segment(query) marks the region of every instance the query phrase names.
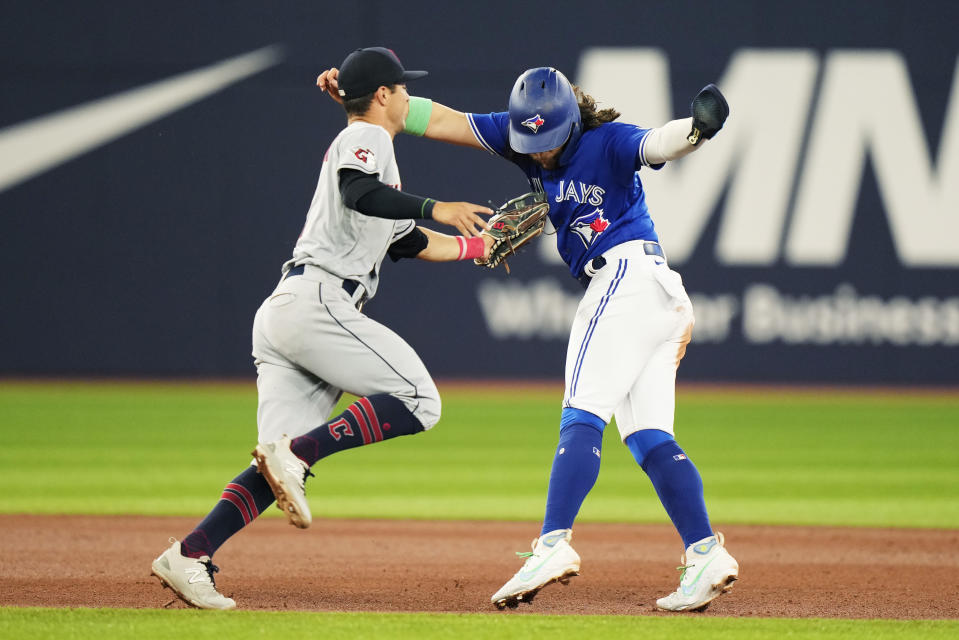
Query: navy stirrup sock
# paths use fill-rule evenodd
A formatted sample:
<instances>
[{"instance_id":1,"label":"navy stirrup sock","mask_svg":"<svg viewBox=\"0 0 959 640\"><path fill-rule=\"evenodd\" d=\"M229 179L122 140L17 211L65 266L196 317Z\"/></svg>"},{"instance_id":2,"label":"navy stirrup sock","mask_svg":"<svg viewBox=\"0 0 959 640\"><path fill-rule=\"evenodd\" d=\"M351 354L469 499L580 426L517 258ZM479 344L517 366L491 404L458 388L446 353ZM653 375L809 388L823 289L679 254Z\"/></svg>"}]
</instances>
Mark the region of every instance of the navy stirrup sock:
<instances>
[{"instance_id":1,"label":"navy stirrup sock","mask_svg":"<svg viewBox=\"0 0 959 640\"><path fill-rule=\"evenodd\" d=\"M550 476L545 516L541 535L559 529L570 529L586 496L594 485L599 474L603 431L606 422L593 414L581 410L568 408L563 410L559 440Z\"/></svg>"},{"instance_id":2,"label":"navy stirrup sock","mask_svg":"<svg viewBox=\"0 0 959 640\"><path fill-rule=\"evenodd\" d=\"M626 440L626 444L650 479L666 511L680 535L686 548L702 539L713 535L704 501L702 479L697 469L672 437L664 432L656 430L643 430L630 435Z\"/></svg>"},{"instance_id":3,"label":"navy stirrup sock","mask_svg":"<svg viewBox=\"0 0 959 640\"><path fill-rule=\"evenodd\" d=\"M196 558L210 556L230 537L252 521L275 500L273 493L267 482L254 466L250 466L225 487L220 499L205 519L198 524L194 530L181 541L181 552L186 556Z\"/></svg>"},{"instance_id":4,"label":"navy stirrup sock","mask_svg":"<svg viewBox=\"0 0 959 640\"><path fill-rule=\"evenodd\" d=\"M357 400L340 415L303 436L293 439L291 445L292 452L311 466L320 459L338 451L398 436L416 433L423 430L422 425L400 400L388 394L377 394ZM226 486L219 501L206 517L180 544L183 555L196 558L206 555L211 556L226 540L253 520L275 500L273 493L265 479L252 465Z\"/></svg>"},{"instance_id":5,"label":"navy stirrup sock","mask_svg":"<svg viewBox=\"0 0 959 640\"><path fill-rule=\"evenodd\" d=\"M389 394L376 394L361 398L352 404L341 414L302 436L293 439L291 443L291 451L302 460L311 466L324 457L343 450L365 445L403 435L411 435L424 430L419 420L409 411L401 400Z\"/></svg>"}]
</instances>

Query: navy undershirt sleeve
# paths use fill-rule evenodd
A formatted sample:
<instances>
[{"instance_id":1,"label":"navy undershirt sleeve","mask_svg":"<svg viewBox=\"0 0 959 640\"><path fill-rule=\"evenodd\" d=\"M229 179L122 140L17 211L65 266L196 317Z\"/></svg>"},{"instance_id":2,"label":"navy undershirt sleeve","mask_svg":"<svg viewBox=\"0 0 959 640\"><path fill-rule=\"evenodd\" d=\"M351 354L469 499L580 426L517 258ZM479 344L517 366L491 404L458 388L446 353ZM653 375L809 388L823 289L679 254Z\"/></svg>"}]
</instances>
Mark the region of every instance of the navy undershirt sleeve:
<instances>
[{"instance_id":1,"label":"navy undershirt sleeve","mask_svg":"<svg viewBox=\"0 0 959 640\"><path fill-rule=\"evenodd\" d=\"M391 188L380 181L377 174L369 174L353 169L342 169L338 172L340 193L345 205L365 215L389 219L432 219L432 212L435 200L414 195Z\"/></svg>"},{"instance_id":2,"label":"navy undershirt sleeve","mask_svg":"<svg viewBox=\"0 0 959 640\"><path fill-rule=\"evenodd\" d=\"M419 228L414 227L411 232L405 235L392 243L388 249L388 255L394 263L403 258L415 258L422 251L426 248L429 242L428 238Z\"/></svg>"}]
</instances>

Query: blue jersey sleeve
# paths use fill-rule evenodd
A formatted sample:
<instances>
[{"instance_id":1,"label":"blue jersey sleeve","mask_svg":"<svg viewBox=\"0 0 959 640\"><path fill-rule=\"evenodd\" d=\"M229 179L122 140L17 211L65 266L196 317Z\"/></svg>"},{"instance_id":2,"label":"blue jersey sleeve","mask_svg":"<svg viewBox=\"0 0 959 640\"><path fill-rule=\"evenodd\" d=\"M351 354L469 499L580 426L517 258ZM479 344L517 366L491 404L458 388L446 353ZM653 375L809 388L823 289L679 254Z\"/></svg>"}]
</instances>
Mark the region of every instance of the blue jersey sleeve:
<instances>
[{"instance_id":1,"label":"blue jersey sleeve","mask_svg":"<svg viewBox=\"0 0 959 640\"><path fill-rule=\"evenodd\" d=\"M610 160L614 175L619 176L625 183L632 182L633 174L644 166L650 166L654 169L659 169L665 164L643 165L641 161L640 147L645 142L644 138L650 130L629 124L613 122L605 127L606 137L605 147L606 155Z\"/></svg>"},{"instance_id":2,"label":"blue jersey sleeve","mask_svg":"<svg viewBox=\"0 0 959 640\"><path fill-rule=\"evenodd\" d=\"M482 114L467 113L466 117L474 135L479 143L491 153L505 157L509 148L508 137L509 116L505 111L496 113Z\"/></svg>"}]
</instances>

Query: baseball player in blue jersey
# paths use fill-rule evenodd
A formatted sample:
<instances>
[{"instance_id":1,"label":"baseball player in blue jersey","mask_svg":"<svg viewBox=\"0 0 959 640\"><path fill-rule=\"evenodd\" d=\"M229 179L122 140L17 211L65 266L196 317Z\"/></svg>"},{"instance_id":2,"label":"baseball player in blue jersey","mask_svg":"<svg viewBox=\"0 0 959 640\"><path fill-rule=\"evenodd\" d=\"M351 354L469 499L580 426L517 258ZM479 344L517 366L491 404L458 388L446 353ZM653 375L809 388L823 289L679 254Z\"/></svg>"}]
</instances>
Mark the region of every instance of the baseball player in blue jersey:
<instances>
[{"instance_id":1,"label":"baseball player in blue jersey","mask_svg":"<svg viewBox=\"0 0 959 640\"><path fill-rule=\"evenodd\" d=\"M406 71L391 50L375 47L353 51L342 64L338 94L349 122L326 151L315 194L291 258L282 267L282 279L255 314L252 343L257 371L258 407L258 443L253 453L256 462L228 483L212 511L181 541L175 540L152 564L152 572L182 600L199 608L232 609L236 602L216 591L212 555L228 538L250 523L275 500L292 525L306 529L312 520L304 484L314 463L337 452L427 430L439 422L441 406L438 391L422 361L401 337L361 312L360 307L377 292L382 259L417 258L432 261L470 260L486 255L492 240L479 234L491 209L464 202L440 202L403 192L393 146L394 136L417 122L408 123L409 103L406 82L427 75L424 71ZM464 236L449 236L414 224L416 219L431 219L457 228ZM329 415L344 391L360 398L331 420Z\"/></svg>"},{"instance_id":2,"label":"baseball player in blue jersey","mask_svg":"<svg viewBox=\"0 0 959 640\"><path fill-rule=\"evenodd\" d=\"M595 100L573 88L561 72L542 66L525 72L515 81L507 112L483 114L462 113L419 97L411 104L411 118L423 123L415 133L446 142L480 148L514 162L527 176L534 189L546 192L559 251L570 271L587 288L575 316L568 345L560 434L549 482L545 516L541 531L521 569L491 599L499 609L530 601L543 586L578 575L580 558L570 545L573 521L599 473L603 430L614 415L622 439L650 480L682 539L685 550L679 589L657 601L658 608L670 611L702 610L738 578L738 564L724 547L723 535L712 530L704 503L701 475L674 439L675 374L694 327L693 309L678 273L670 269L648 211L639 174L643 168L655 169L698 149L721 129L729 109L717 87L708 84L692 101L692 116L649 129L612 121L620 115L612 109L597 111ZM334 91L339 71L330 69L317 78L321 90Z\"/></svg>"}]
</instances>

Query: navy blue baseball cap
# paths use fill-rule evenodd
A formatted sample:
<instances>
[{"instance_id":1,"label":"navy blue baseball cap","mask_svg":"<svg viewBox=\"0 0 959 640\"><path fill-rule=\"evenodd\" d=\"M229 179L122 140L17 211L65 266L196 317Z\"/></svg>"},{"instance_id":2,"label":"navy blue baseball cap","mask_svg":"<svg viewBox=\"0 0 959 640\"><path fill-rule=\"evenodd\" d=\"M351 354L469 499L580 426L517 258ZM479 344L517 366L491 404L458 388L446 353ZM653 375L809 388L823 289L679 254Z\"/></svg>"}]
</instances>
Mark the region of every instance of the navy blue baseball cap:
<instances>
[{"instance_id":1,"label":"navy blue baseball cap","mask_svg":"<svg viewBox=\"0 0 959 640\"><path fill-rule=\"evenodd\" d=\"M338 81L339 95L348 100L372 93L379 87L405 83L410 80L421 78L427 75L427 71L407 71L393 51L382 46L358 49L347 56L339 68Z\"/></svg>"}]
</instances>

